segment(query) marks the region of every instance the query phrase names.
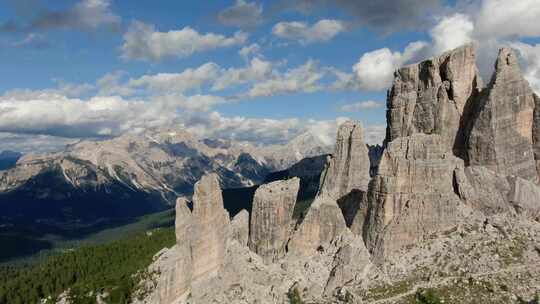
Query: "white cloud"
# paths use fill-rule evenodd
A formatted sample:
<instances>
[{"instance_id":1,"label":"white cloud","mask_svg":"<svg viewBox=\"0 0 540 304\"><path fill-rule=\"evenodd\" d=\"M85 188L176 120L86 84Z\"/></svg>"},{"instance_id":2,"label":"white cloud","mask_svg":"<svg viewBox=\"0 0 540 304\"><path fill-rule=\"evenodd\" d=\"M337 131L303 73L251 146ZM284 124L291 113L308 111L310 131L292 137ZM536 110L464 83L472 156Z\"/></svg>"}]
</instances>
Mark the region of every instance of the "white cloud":
<instances>
[{"instance_id":1,"label":"white cloud","mask_svg":"<svg viewBox=\"0 0 540 304\"><path fill-rule=\"evenodd\" d=\"M455 15L444 17L440 21L430 32L433 42L433 53L438 54L458 47L473 41L472 37L474 29L474 25L469 16L461 14L455 14Z\"/></svg>"},{"instance_id":2,"label":"white cloud","mask_svg":"<svg viewBox=\"0 0 540 304\"><path fill-rule=\"evenodd\" d=\"M121 84L122 79L127 73L123 71L115 71L105 74L104 76L97 80L97 86L99 89L99 95L104 96L118 95L121 96L130 96L135 94L134 89Z\"/></svg>"},{"instance_id":3,"label":"white cloud","mask_svg":"<svg viewBox=\"0 0 540 304\"><path fill-rule=\"evenodd\" d=\"M151 105L142 101L128 101L118 97L94 97L87 100L75 99L54 93L41 93L37 92L33 94L22 94L12 93L0 97L0 132L11 132L35 134L43 134L70 137L83 137L117 135L138 126L149 126L162 123L171 119L173 114L168 109L164 109L163 105Z\"/></svg>"},{"instance_id":4,"label":"white cloud","mask_svg":"<svg viewBox=\"0 0 540 304\"><path fill-rule=\"evenodd\" d=\"M239 52L239 55L247 61L250 56L259 54L260 50L260 46L256 43L255 43L248 46L242 47Z\"/></svg>"},{"instance_id":5,"label":"white cloud","mask_svg":"<svg viewBox=\"0 0 540 304\"><path fill-rule=\"evenodd\" d=\"M271 96L290 93L303 92L314 92L322 89L324 85L320 84L320 80L325 76L325 72L320 69L317 62L309 59L305 64L290 70L282 74L273 75L270 79L255 83L249 90L246 95L246 97L252 97Z\"/></svg>"},{"instance_id":6,"label":"white cloud","mask_svg":"<svg viewBox=\"0 0 540 304\"><path fill-rule=\"evenodd\" d=\"M225 9L218 14L218 20L223 24L229 26L233 26L247 28L254 27L262 22L262 14L263 10L262 5L258 5L253 2L247 2L243 0L236 0L234 5Z\"/></svg>"},{"instance_id":7,"label":"white cloud","mask_svg":"<svg viewBox=\"0 0 540 304\"><path fill-rule=\"evenodd\" d=\"M512 47L517 50L522 61L522 65L523 71L525 77L531 85L537 94L540 96L540 44L532 45L520 42L516 42L511 44Z\"/></svg>"},{"instance_id":8,"label":"white cloud","mask_svg":"<svg viewBox=\"0 0 540 304\"><path fill-rule=\"evenodd\" d=\"M238 31L234 36L228 37L218 34L211 33L201 34L188 26L182 29L163 32L156 31L155 26L136 21L132 23L129 29L124 35L124 42L122 46L122 57L128 59L133 59L153 61L158 61L166 57L186 57L195 53L221 48L244 44L247 39L247 34Z\"/></svg>"},{"instance_id":9,"label":"white cloud","mask_svg":"<svg viewBox=\"0 0 540 304\"><path fill-rule=\"evenodd\" d=\"M377 91L387 89L392 82L395 69L402 64L401 54L398 52L393 52L387 48L383 48L371 52L365 53L353 67L353 71L355 72L360 88L364 90Z\"/></svg>"},{"instance_id":10,"label":"white cloud","mask_svg":"<svg viewBox=\"0 0 540 304\"><path fill-rule=\"evenodd\" d=\"M478 35L488 38L517 36L520 37L531 37L540 36L540 27L538 23L540 18L540 2L536 0L518 0L514 1L500 0L483 0L478 14L476 20L476 26Z\"/></svg>"},{"instance_id":11,"label":"white cloud","mask_svg":"<svg viewBox=\"0 0 540 304\"><path fill-rule=\"evenodd\" d=\"M139 78L132 79L128 82L127 86L131 88L144 88L155 92L165 94L163 93L177 92L182 93L194 89L199 89L204 85L214 81L220 73L220 67L214 63L210 62L193 69L189 68L180 73L161 73L153 75L145 75Z\"/></svg>"},{"instance_id":12,"label":"white cloud","mask_svg":"<svg viewBox=\"0 0 540 304\"><path fill-rule=\"evenodd\" d=\"M382 144L386 134L386 125L381 124L379 125L376 124L372 125L365 125L364 128L364 141L368 144L374 145L377 144Z\"/></svg>"},{"instance_id":13,"label":"white cloud","mask_svg":"<svg viewBox=\"0 0 540 304\"><path fill-rule=\"evenodd\" d=\"M330 40L340 33L346 30L346 26L344 22L336 20L323 19L312 25L310 25L304 22L282 22L278 23L273 27L272 32L275 36L286 39L297 41L303 44L307 44L317 42L324 42Z\"/></svg>"},{"instance_id":14,"label":"white cloud","mask_svg":"<svg viewBox=\"0 0 540 304\"><path fill-rule=\"evenodd\" d=\"M371 100L366 100L368 101L362 101L344 105L339 108L340 111L345 112L359 112L365 110L375 109L383 107L383 103Z\"/></svg>"},{"instance_id":15,"label":"white cloud","mask_svg":"<svg viewBox=\"0 0 540 304\"><path fill-rule=\"evenodd\" d=\"M189 96L185 96L180 94L169 94L167 95L161 95L152 97L151 99L154 104L158 104L163 106L168 109L172 109L181 108L185 110L199 112L207 112L211 110L214 106L228 102L223 97L211 95L204 95L198 94Z\"/></svg>"},{"instance_id":16,"label":"white cloud","mask_svg":"<svg viewBox=\"0 0 540 304\"><path fill-rule=\"evenodd\" d=\"M270 77L273 70L273 66L271 62L267 61L257 58L253 58L250 62L248 66L244 68L231 68L224 70L221 74L215 81L211 89L214 91L222 90L232 86L250 82L262 81Z\"/></svg>"},{"instance_id":17,"label":"white cloud","mask_svg":"<svg viewBox=\"0 0 540 304\"><path fill-rule=\"evenodd\" d=\"M282 119L248 118L239 116L231 117L225 117L217 112L213 112L208 115L203 116L198 114L187 117L184 121L187 130L201 137L208 137L227 138L240 141L246 141L261 144L268 144L285 143L302 133L309 132L318 137L322 141L327 144L334 144L338 125L342 123L348 118L341 117L325 120L302 119L294 118Z\"/></svg>"}]
</instances>

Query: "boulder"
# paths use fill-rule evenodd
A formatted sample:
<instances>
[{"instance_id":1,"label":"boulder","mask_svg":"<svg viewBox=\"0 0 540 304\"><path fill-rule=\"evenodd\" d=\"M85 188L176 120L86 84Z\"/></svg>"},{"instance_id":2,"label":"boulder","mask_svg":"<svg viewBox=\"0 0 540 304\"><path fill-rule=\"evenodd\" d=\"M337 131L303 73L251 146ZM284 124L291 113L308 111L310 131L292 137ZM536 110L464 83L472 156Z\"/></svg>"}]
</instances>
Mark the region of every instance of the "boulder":
<instances>
[{"instance_id":1,"label":"boulder","mask_svg":"<svg viewBox=\"0 0 540 304\"><path fill-rule=\"evenodd\" d=\"M278 181L263 185L256 190L253 202L250 229L250 233L249 248L253 251L261 256L266 263L274 262L283 257L286 252L286 246L293 228L294 228L293 213L300 184L300 178L293 178L288 180Z\"/></svg>"}]
</instances>

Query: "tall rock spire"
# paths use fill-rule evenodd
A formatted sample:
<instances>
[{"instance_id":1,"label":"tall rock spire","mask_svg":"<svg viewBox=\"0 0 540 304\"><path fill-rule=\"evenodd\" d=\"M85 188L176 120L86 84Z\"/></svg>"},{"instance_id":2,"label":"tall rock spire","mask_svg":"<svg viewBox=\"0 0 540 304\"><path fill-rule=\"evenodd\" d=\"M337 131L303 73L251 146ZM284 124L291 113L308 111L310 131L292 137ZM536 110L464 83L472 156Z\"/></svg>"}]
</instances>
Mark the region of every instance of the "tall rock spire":
<instances>
[{"instance_id":1,"label":"tall rock spire","mask_svg":"<svg viewBox=\"0 0 540 304\"><path fill-rule=\"evenodd\" d=\"M193 197L193 212L192 237L191 241L193 265L193 281L211 278L216 276L223 262L225 254L227 237L229 232L229 214L224 208L222 194L220 187L218 176L215 174L209 174L202 177L200 181L195 184L195 189Z\"/></svg>"},{"instance_id":2,"label":"tall rock spire","mask_svg":"<svg viewBox=\"0 0 540 304\"><path fill-rule=\"evenodd\" d=\"M507 175L515 175L528 180L537 181L538 175L533 150L533 128L535 124L533 117L535 106L535 98L532 89L521 73L515 53L510 48L502 48L499 53L495 66L495 71L490 83L481 97L472 123L467 145L468 160L471 165L482 165L495 172Z\"/></svg>"},{"instance_id":3,"label":"tall rock spire","mask_svg":"<svg viewBox=\"0 0 540 304\"><path fill-rule=\"evenodd\" d=\"M363 128L361 123L357 121L348 121L339 126L338 130L335 151L329 160L326 171L322 174L320 189L320 194L328 195L336 200L346 195L355 189L365 191L367 190L370 177L369 172L370 167L369 152L367 147L363 139Z\"/></svg>"}]
</instances>

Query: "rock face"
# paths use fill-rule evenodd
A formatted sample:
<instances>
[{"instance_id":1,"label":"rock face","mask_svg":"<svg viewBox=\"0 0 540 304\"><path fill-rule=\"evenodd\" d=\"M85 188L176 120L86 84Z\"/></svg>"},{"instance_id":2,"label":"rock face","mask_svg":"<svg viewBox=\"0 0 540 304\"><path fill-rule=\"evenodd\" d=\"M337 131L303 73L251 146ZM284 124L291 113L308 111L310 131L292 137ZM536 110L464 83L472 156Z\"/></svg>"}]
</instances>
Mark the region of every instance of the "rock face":
<instances>
[{"instance_id":1,"label":"rock face","mask_svg":"<svg viewBox=\"0 0 540 304\"><path fill-rule=\"evenodd\" d=\"M471 100L477 95L482 83L475 62L475 51L473 45L468 45L414 65L407 66L399 69L396 73L394 82L388 97L387 122L387 129L386 142L390 142L400 137L406 137L417 133L441 135L442 143L448 150L455 149L459 154L463 144L463 135L462 131L463 119L467 119Z\"/></svg>"},{"instance_id":2,"label":"rock face","mask_svg":"<svg viewBox=\"0 0 540 304\"><path fill-rule=\"evenodd\" d=\"M260 255L267 264L285 256L287 243L294 225L292 217L300 184L300 178L294 178L284 181L277 181L259 187L255 193L252 209L249 246L251 250Z\"/></svg>"},{"instance_id":3,"label":"rock face","mask_svg":"<svg viewBox=\"0 0 540 304\"><path fill-rule=\"evenodd\" d=\"M491 81L479 101L477 112L473 121L467 145L468 159L471 165L481 165L493 171L506 175L515 175L528 180L536 181L538 176L533 148L533 134L535 99L533 91L521 73L515 53L509 49L504 48L500 50L495 67L495 72ZM540 120L535 122L540 125Z\"/></svg>"},{"instance_id":4,"label":"rock face","mask_svg":"<svg viewBox=\"0 0 540 304\"><path fill-rule=\"evenodd\" d=\"M417 134L410 136L396 139L389 143L384 153L379 166L379 171L372 183L368 196L369 208L368 217L365 227L364 236L368 249L377 258L392 254L407 245L417 243L432 234L450 229L456 225L461 215L459 206L462 202L453 189L454 170L463 166L463 161L454 156L445 148L444 141L441 135L434 135Z\"/></svg>"},{"instance_id":5,"label":"rock face","mask_svg":"<svg viewBox=\"0 0 540 304\"><path fill-rule=\"evenodd\" d=\"M244 209L237 214L231 221L231 227L232 239L237 240L241 245L246 246L248 245L249 237L249 212Z\"/></svg>"},{"instance_id":6,"label":"rock face","mask_svg":"<svg viewBox=\"0 0 540 304\"><path fill-rule=\"evenodd\" d=\"M323 250L333 240L340 235L347 229L345 221L341 211L337 204L337 202L327 195L319 195L310 207L306 216L293 236L289 245L289 249L294 253L298 253L307 256L311 255L317 250Z\"/></svg>"},{"instance_id":7,"label":"rock face","mask_svg":"<svg viewBox=\"0 0 540 304\"><path fill-rule=\"evenodd\" d=\"M157 267L156 271L163 271L166 273L161 278L159 283L158 303L171 303L178 299L186 299L191 290L192 272L191 231L192 233L192 216L185 199L178 199L176 205L176 218L175 222L176 244L172 250L161 257L161 262L160 267Z\"/></svg>"},{"instance_id":8,"label":"rock face","mask_svg":"<svg viewBox=\"0 0 540 304\"><path fill-rule=\"evenodd\" d=\"M366 214L366 206L364 202L365 194L367 190L370 178L370 159L368 147L363 140L363 129L361 123L356 121L348 121L340 125L337 134L336 147L333 155L329 157L325 170L322 174L319 190L319 195L327 196L337 201L338 205L341 209L346 222L347 226L352 226L354 219L358 213L362 214Z\"/></svg>"},{"instance_id":9,"label":"rock face","mask_svg":"<svg viewBox=\"0 0 540 304\"><path fill-rule=\"evenodd\" d=\"M359 123L347 122L339 128L335 153L329 160L322 176L318 193L305 216L296 223L292 217L299 188L299 179L295 178L262 185L256 191L250 220L246 211L241 212L229 223L222 201L216 176L206 176L196 185L193 213L181 199L177 208L177 245L161 254L159 259L158 300L145 303L163 303L173 298L182 300L189 292L190 298L177 303L288 303L287 294L301 297L305 303L346 303L401 302L416 292L419 286L431 286L434 291L472 288L471 281L493 277L492 286L515 283L511 293L525 285L527 299L531 299L540 282L536 275L540 259L538 244L540 236L540 187L537 183L536 156L540 154L539 100L519 74L514 55L508 50L501 50L493 78L488 87L481 90L472 47L466 46L414 65L400 69L388 97L388 128L384 147L374 149L370 158L378 161L375 167L369 160L368 148L362 141L362 130ZM449 302L472 303L470 293L466 299L443 298ZM508 294L501 294L499 304L508 302ZM189 255L184 259L178 259L177 254ZM488 299L499 291L490 290ZM474 296L482 291L475 287Z\"/></svg>"},{"instance_id":10,"label":"rock face","mask_svg":"<svg viewBox=\"0 0 540 304\"><path fill-rule=\"evenodd\" d=\"M193 210L192 214L193 218L192 235L191 241L193 262L193 281L209 278L216 276L223 262L224 258L229 226L229 213L224 209L222 195L217 174L204 175L200 181L195 184L195 189L193 197Z\"/></svg>"},{"instance_id":11,"label":"rock face","mask_svg":"<svg viewBox=\"0 0 540 304\"><path fill-rule=\"evenodd\" d=\"M360 122L353 121L349 121L341 124L338 131L335 151L328 161L326 170L322 175L321 179L320 194L327 195L337 200L351 192L354 189L366 191L370 177L369 173L370 167L369 151L363 140L363 129Z\"/></svg>"},{"instance_id":12,"label":"rock face","mask_svg":"<svg viewBox=\"0 0 540 304\"><path fill-rule=\"evenodd\" d=\"M506 176L494 172L484 167L478 166L471 166L466 168L463 173L456 173L456 186L461 197L473 208L480 211L484 214L491 215L506 213L521 215L535 219L539 218L540 214L540 188L535 183L516 176Z\"/></svg>"}]
</instances>

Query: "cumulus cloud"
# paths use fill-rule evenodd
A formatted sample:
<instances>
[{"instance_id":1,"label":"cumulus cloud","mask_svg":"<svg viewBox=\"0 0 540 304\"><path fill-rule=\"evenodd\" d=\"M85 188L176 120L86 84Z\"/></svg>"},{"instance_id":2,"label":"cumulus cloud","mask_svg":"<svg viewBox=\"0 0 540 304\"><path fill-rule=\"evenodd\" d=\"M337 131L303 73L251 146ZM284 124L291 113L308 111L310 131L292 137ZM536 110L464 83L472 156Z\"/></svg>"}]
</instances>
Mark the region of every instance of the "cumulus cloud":
<instances>
[{"instance_id":1,"label":"cumulus cloud","mask_svg":"<svg viewBox=\"0 0 540 304\"><path fill-rule=\"evenodd\" d=\"M337 20L323 19L311 25L304 22L280 22L275 25L272 30L272 33L276 36L284 39L293 40L303 44L328 41L330 40L340 33L346 30L346 26L344 22Z\"/></svg>"},{"instance_id":2,"label":"cumulus cloud","mask_svg":"<svg viewBox=\"0 0 540 304\"><path fill-rule=\"evenodd\" d=\"M303 92L314 92L322 89L323 85L319 82L326 74L319 66L317 62L313 60L308 60L305 64L289 70L283 73L273 75L270 79L255 83L243 97L254 97L271 96L290 93Z\"/></svg>"},{"instance_id":3,"label":"cumulus cloud","mask_svg":"<svg viewBox=\"0 0 540 304\"><path fill-rule=\"evenodd\" d=\"M378 91L386 89L392 82L395 69L401 64L401 54L398 52L392 52L389 48L384 48L363 54L358 63L353 66L353 70L357 77L360 88L366 90Z\"/></svg>"},{"instance_id":4,"label":"cumulus cloud","mask_svg":"<svg viewBox=\"0 0 540 304\"><path fill-rule=\"evenodd\" d=\"M99 90L98 94L102 96L112 96L116 95L123 96L132 96L135 92L133 88L120 84L127 73L124 71L117 70L110 73L105 74L104 76L97 80L97 86Z\"/></svg>"},{"instance_id":5,"label":"cumulus cloud","mask_svg":"<svg viewBox=\"0 0 540 304\"><path fill-rule=\"evenodd\" d=\"M492 36L505 37L515 36L522 37L531 37L540 36L540 26L537 24L540 16L540 2L536 0L522 0L509 2L504 0L483 0L476 21L476 26L478 35L486 37L494 37Z\"/></svg>"},{"instance_id":6,"label":"cumulus cloud","mask_svg":"<svg viewBox=\"0 0 540 304\"><path fill-rule=\"evenodd\" d=\"M184 27L183 29L164 32L157 31L153 25L136 21L131 24L128 30L124 35L124 42L122 46L122 57L126 59L131 59L151 61L158 61L167 57L186 57L195 53L207 51L219 48L230 47L236 45L241 45L245 43L248 35L242 32L237 32L234 36L228 37L219 34L211 33L202 34L189 27Z\"/></svg>"},{"instance_id":7,"label":"cumulus cloud","mask_svg":"<svg viewBox=\"0 0 540 304\"><path fill-rule=\"evenodd\" d=\"M262 5L258 5L253 2L247 2L243 0L236 0L234 5L225 9L218 14L218 20L223 24L229 26L234 26L244 28L250 28L254 27L262 22L262 14L263 10Z\"/></svg>"},{"instance_id":8,"label":"cumulus cloud","mask_svg":"<svg viewBox=\"0 0 540 304\"><path fill-rule=\"evenodd\" d=\"M219 77L215 79L212 89L214 91L222 90L232 86L247 83L247 82L262 81L270 77L273 71L273 65L271 62L267 61L257 58L253 58L250 62L248 66L244 68L231 68L224 70Z\"/></svg>"},{"instance_id":9,"label":"cumulus cloud","mask_svg":"<svg viewBox=\"0 0 540 304\"><path fill-rule=\"evenodd\" d=\"M462 14L455 14L455 15L444 17L440 21L430 32L433 42L433 53L437 54L449 50L453 49L473 41L474 24L469 16Z\"/></svg>"},{"instance_id":10,"label":"cumulus cloud","mask_svg":"<svg viewBox=\"0 0 540 304\"><path fill-rule=\"evenodd\" d=\"M349 104L343 105L339 108L340 111L345 112L359 112L365 110L375 109L384 107L382 106L384 105L380 102L375 101L371 100L366 100L368 101L362 101Z\"/></svg>"},{"instance_id":11,"label":"cumulus cloud","mask_svg":"<svg viewBox=\"0 0 540 304\"><path fill-rule=\"evenodd\" d=\"M517 50L523 63L522 65L523 71L525 77L531 85L537 94L540 96L540 44L532 45L520 42L516 42L511 44L512 47Z\"/></svg>"},{"instance_id":12,"label":"cumulus cloud","mask_svg":"<svg viewBox=\"0 0 540 304\"><path fill-rule=\"evenodd\" d=\"M34 13L34 17L25 24L20 24L12 20L6 22L0 26L0 30L9 32L30 31L35 31L57 29L75 29L89 31L94 31L102 27L114 30L118 30L122 19L111 10L111 0L83 0L64 10L57 10L41 9Z\"/></svg>"},{"instance_id":13,"label":"cumulus cloud","mask_svg":"<svg viewBox=\"0 0 540 304\"><path fill-rule=\"evenodd\" d=\"M208 62L195 69L189 68L180 73L161 73L153 75L145 75L139 78L131 79L127 85L129 88L142 88L161 93L179 92L180 93L195 89L199 89L204 85L209 83L217 78L220 72L220 67L216 64L212 62Z\"/></svg>"},{"instance_id":14,"label":"cumulus cloud","mask_svg":"<svg viewBox=\"0 0 540 304\"><path fill-rule=\"evenodd\" d=\"M172 114L163 107L166 105L154 105L150 107L145 101L128 101L118 97L94 97L88 100L74 99L55 93L44 93L28 94L14 93L6 95L0 97L0 132L8 132L32 134L42 134L66 137L89 137L118 135L130 129L140 126L149 126L163 123L170 119Z\"/></svg>"},{"instance_id":15,"label":"cumulus cloud","mask_svg":"<svg viewBox=\"0 0 540 304\"><path fill-rule=\"evenodd\" d=\"M248 46L245 46L240 49L239 54L243 59L247 61L251 55L252 56L259 54L261 48L260 48L259 44L255 43L252 44Z\"/></svg>"}]
</instances>

